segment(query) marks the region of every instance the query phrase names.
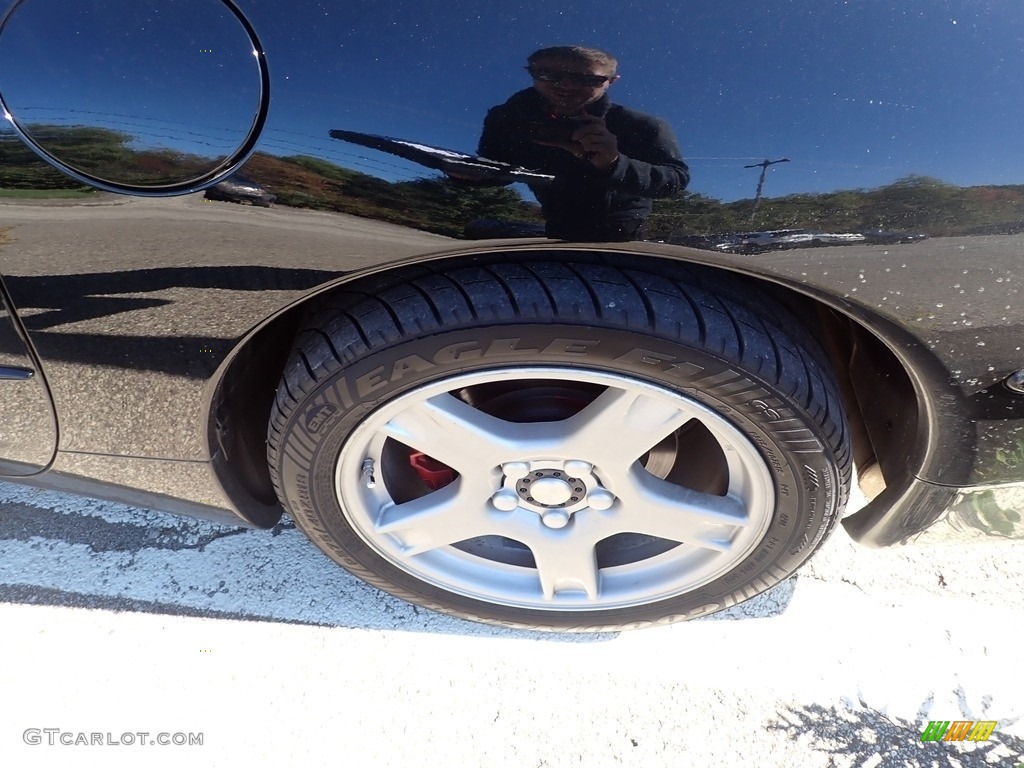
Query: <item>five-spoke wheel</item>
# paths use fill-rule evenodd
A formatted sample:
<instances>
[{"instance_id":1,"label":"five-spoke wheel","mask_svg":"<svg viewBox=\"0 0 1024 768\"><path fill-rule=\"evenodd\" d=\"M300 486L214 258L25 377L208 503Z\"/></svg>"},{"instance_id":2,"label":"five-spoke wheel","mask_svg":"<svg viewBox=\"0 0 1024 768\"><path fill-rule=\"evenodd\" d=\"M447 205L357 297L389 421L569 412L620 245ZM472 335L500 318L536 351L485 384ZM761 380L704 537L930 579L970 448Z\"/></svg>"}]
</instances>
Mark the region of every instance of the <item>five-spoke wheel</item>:
<instances>
[{"instance_id":1,"label":"five-spoke wheel","mask_svg":"<svg viewBox=\"0 0 1024 768\"><path fill-rule=\"evenodd\" d=\"M456 376L402 395L375 411L346 441L337 464L336 484L339 503L351 525L371 548L398 567L445 590L504 605L561 610L629 607L687 592L731 570L752 550L768 526L775 501L771 475L754 445L738 429L710 409L670 391L618 375L561 368L513 368ZM567 394L559 400L570 410L563 419L522 423L509 419L528 411L531 398L553 398L552 388ZM432 490L418 472L425 456L449 469L448 481ZM696 462L715 469L695 483L685 469ZM487 388L501 392L500 415L488 412ZM515 383L512 394L500 385Z\"/></svg>"}]
</instances>

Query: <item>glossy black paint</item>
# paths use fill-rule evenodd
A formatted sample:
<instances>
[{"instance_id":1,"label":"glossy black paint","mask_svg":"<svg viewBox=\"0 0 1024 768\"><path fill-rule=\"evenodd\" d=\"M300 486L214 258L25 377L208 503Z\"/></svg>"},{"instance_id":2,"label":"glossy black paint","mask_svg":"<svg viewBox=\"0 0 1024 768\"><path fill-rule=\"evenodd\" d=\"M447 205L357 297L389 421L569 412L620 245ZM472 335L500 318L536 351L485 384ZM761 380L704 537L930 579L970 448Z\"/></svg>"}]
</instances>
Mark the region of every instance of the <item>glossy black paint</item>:
<instances>
[{"instance_id":1,"label":"glossy black paint","mask_svg":"<svg viewBox=\"0 0 1024 768\"><path fill-rule=\"evenodd\" d=\"M839 378L845 383L860 465L878 462L888 487L863 511L846 522L851 533L868 544L887 545L911 539L967 504L969 495L1024 485L1024 398L1001 383L1024 365L1024 315L1020 312L1024 234L934 237L914 242L772 251L754 255L720 253L664 243L572 244L538 240L467 242L379 220L279 204L267 210L205 200L201 192L179 198L139 199L96 193L78 200L0 200L0 261L8 298L19 314L0 316L0 364L34 370L32 381L1 381L4 432L0 450L5 475L24 475L54 464L33 483L189 514L268 527L281 513L266 473L264 439L271 400L300 317L317 297L382 271L418 265L431 270L471 260L505 260L542 251L551 259L626 258L651 265L672 259L729 275L737 282L781 294L828 345ZM269 51L287 49L294 64L301 45L290 31L261 25L262 7L246 9ZM310 105L338 96L337 82L310 96ZM309 176L309 206L327 199ZM1010 525L1000 536L1023 536L1020 526ZM1005 494L991 502L1000 509L1009 503ZM58 441L48 384L60 429Z\"/></svg>"},{"instance_id":2,"label":"glossy black paint","mask_svg":"<svg viewBox=\"0 0 1024 768\"><path fill-rule=\"evenodd\" d=\"M44 471L53 459L57 445L56 421L52 403L45 378L41 374L41 367L20 319L9 309L13 305L6 287L0 277L0 385L3 393L0 403L0 477L25 477Z\"/></svg>"},{"instance_id":3,"label":"glossy black paint","mask_svg":"<svg viewBox=\"0 0 1024 768\"><path fill-rule=\"evenodd\" d=\"M270 76L262 44L249 19L232 0L184 0L166 7L113 0L77 4L73 9L58 0L15 0L0 18L0 35L8 46L35 49L15 62L22 71L7 75L0 106L14 132L37 156L84 184L115 193L155 196L193 192L227 179L254 151L268 117L270 97ZM195 33L215 26L218 45L232 49L236 59L247 55L252 73L235 72L234 83L238 87L247 73L256 84L250 121L237 121L238 145L232 148L230 140L217 152L177 153L176 172L141 162L129 170L112 163L106 158L70 151L58 142L53 131L21 118L21 114L52 116L53 107L42 107L31 70L61 62L64 68L49 75L65 80L63 86L77 102L90 85L90 66L81 64L81 58L108 59L128 70L134 64L146 73L146 60L159 54L153 48L166 43L182 63L195 51L184 48L191 40L175 39L180 28ZM55 52L47 44L54 32L74 28L76 47ZM87 121L101 115L104 105L85 101L85 114L73 114L73 120ZM96 30L117 30L109 39L97 39ZM195 92L204 84L198 77L185 85ZM137 115L116 115L122 118L146 119L142 108ZM162 147L162 140L175 137L158 134L155 146ZM207 128L204 144L211 146L212 131ZM173 80L173 74L155 69L166 80ZM145 83L150 89L163 84L158 80ZM147 39L141 38L148 25Z\"/></svg>"}]
</instances>

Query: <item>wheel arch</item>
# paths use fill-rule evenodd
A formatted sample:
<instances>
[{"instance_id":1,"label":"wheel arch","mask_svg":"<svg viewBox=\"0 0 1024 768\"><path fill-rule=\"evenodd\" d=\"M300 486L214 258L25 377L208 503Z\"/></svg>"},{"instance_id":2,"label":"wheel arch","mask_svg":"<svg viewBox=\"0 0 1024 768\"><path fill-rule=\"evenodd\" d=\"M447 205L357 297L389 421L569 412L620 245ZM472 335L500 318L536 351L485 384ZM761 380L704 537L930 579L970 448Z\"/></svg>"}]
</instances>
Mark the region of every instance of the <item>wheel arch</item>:
<instances>
[{"instance_id":1,"label":"wheel arch","mask_svg":"<svg viewBox=\"0 0 1024 768\"><path fill-rule=\"evenodd\" d=\"M933 372L923 372L895 350L913 343L902 329L846 307L838 298L791 282L765 270L762 262L749 261L741 265L710 262L705 252L674 248L669 253L564 245L505 245L434 254L346 274L307 293L256 326L237 344L221 366L208 391L208 439L216 477L242 516L255 526L268 527L279 521L282 512L271 482L266 459L266 433L271 407L291 348L306 313L338 291L367 290L383 276L440 271L473 260L564 258L610 260L636 266L672 262L716 283L769 291L795 313L826 350L827 361L838 381L850 427L856 465L866 492L874 500L853 518L875 519L904 493L922 464L931 437L924 390Z\"/></svg>"}]
</instances>

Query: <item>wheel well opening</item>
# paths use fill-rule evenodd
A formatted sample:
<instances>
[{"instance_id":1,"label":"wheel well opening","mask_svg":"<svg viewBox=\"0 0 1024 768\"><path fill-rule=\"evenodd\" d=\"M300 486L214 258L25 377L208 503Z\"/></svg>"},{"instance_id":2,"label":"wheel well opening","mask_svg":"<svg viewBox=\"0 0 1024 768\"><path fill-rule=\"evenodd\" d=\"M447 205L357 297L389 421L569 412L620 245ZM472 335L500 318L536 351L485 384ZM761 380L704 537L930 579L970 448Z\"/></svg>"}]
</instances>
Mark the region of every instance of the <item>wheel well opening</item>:
<instances>
[{"instance_id":1,"label":"wheel well opening","mask_svg":"<svg viewBox=\"0 0 1024 768\"><path fill-rule=\"evenodd\" d=\"M852 390L851 401L846 406L851 419L856 419L860 436L854 441L855 461L861 488L868 499L874 499L889 485L893 485L910 474L910 451L918 442L920 401L908 373L893 353L877 336L851 320L832 315L843 327L833 331L843 350L845 366L841 371L841 381Z\"/></svg>"},{"instance_id":2,"label":"wheel well opening","mask_svg":"<svg viewBox=\"0 0 1024 768\"><path fill-rule=\"evenodd\" d=\"M212 405L209 430L214 469L225 491L245 518L258 527L270 527L280 519L282 511L270 479L266 449L267 430L273 401L304 311L304 304L290 309L258 331L238 349L217 386Z\"/></svg>"},{"instance_id":3,"label":"wheel well opening","mask_svg":"<svg viewBox=\"0 0 1024 768\"><path fill-rule=\"evenodd\" d=\"M813 298L781 285L763 282L759 288L769 291L791 308L823 346L839 387L850 430L854 463L860 488L869 501L909 472L909 447L917 443L920 403L912 381L902 363L877 335L861 324Z\"/></svg>"},{"instance_id":4,"label":"wheel well opening","mask_svg":"<svg viewBox=\"0 0 1024 768\"><path fill-rule=\"evenodd\" d=\"M308 311L340 292L372 292L376 287L410 276L488 261L512 258L593 260L643 269L645 264L635 257L576 250L531 252L503 253L447 259L369 276L332 287L295 305L263 327L237 350L218 386L212 405L210 436L214 466L226 491L249 522L265 527L275 524L281 514L267 464L266 439L272 404L291 349ZM899 360L873 332L816 299L763 278L738 274L712 266L688 264L651 257L646 264L656 274L668 265L714 287L768 293L791 312L795 319L823 346L827 364L835 375L848 419L857 470L865 494L871 499L908 470L906 446L914 444L918 425L918 400L911 380Z\"/></svg>"}]
</instances>

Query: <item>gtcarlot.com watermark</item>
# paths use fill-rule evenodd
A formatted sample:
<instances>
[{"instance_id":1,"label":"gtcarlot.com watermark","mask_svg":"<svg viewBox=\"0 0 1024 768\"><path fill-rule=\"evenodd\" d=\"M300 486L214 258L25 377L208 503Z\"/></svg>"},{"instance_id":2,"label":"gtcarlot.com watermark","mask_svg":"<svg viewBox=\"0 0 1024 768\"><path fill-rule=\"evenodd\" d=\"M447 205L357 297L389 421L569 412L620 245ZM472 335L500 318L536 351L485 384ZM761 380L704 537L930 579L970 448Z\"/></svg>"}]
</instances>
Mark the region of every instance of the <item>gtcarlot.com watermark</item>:
<instances>
[{"instance_id":1,"label":"gtcarlot.com watermark","mask_svg":"<svg viewBox=\"0 0 1024 768\"><path fill-rule=\"evenodd\" d=\"M28 728L23 732L22 737L25 744L33 746L41 745L56 746L60 745L67 746L204 746L204 733L162 732L124 732L120 733L102 732L66 731L59 728Z\"/></svg>"}]
</instances>

